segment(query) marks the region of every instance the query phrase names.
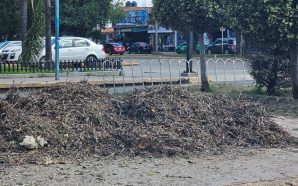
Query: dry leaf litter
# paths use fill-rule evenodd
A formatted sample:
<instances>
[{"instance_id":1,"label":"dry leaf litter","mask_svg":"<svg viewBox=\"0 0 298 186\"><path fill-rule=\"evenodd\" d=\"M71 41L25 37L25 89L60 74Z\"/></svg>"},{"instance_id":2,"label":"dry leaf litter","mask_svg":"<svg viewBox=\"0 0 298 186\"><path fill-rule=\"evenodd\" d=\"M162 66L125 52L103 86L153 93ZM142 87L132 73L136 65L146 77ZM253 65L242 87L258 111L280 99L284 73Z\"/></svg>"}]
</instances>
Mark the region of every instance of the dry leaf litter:
<instances>
[{"instance_id":1,"label":"dry leaf litter","mask_svg":"<svg viewBox=\"0 0 298 186\"><path fill-rule=\"evenodd\" d=\"M77 84L68 83L61 87L51 87L32 91L21 97L14 88L10 91L6 99L0 101L0 150L2 162L23 163L35 163L47 159L60 159L88 157L89 155L110 156L154 156L152 157L198 154L221 152L228 147L256 147L269 148L276 147L297 146L298 140L291 136L271 120L262 105L245 101L234 101L224 96L214 96L205 94L193 96L186 88L169 86L162 86L133 91L117 98L113 98L106 90L84 82Z\"/></svg>"}]
</instances>

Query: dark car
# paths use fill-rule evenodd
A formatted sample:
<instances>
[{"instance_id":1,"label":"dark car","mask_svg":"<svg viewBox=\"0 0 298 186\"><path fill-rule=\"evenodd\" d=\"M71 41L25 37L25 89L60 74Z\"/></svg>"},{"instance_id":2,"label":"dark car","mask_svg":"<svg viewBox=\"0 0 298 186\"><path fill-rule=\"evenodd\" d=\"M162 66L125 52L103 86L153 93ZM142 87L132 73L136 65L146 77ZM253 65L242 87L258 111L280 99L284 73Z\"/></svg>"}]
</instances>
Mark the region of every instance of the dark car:
<instances>
[{"instance_id":1,"label":"dark car","mask_svg":"<svg viewBox=\"0 0 298 186\"><path fill-rule=\"evenodd\" d=\"M177 46L176 51L177 54L186 54L188 49L187 42L185 42ZM199 55L200 51L200 48L199 41L196 46L196 50L195 48L196 53L198 53Z\"/></svg>"},{"instance_id":2,"label":"dark car","mask_svg":"<svg viewBox=\"0 0 298 186\"><path fill-rule=\"evenodd\" d=\"M224 38L222 43L222 38L219 38L214 41L214 42L207 46L206 51L209 54L235 54L236 52L236 40L233 38ZM223 45L223 50L222 48Z\"/></svg>"},{"instance_id":3,"label":"dark car","mask_svg":"<svg viewBox=\"0 0 298 186\"><path fill-rule=\"evenodd\" d=\"M142 42L134 42L136 43L132 43L128 48L128 52L130 53L134 53L132 52L140 54L145 53L149 53L149 55L152 51L152 46L146 43Z\"/></svg>"},{"instance_id":4,"label":"dark car","mask_svg":"<svg viewBox=\"0 0 298 186\"><path fill-rule=\"evenodd\" d=\"M109 54L110 55L114 54L118 54L122 55L124 54L126 50L124 46L122 44L118 43L108 43L104 45L104 48L105 52Z\"/></svg>"}]
</instances>

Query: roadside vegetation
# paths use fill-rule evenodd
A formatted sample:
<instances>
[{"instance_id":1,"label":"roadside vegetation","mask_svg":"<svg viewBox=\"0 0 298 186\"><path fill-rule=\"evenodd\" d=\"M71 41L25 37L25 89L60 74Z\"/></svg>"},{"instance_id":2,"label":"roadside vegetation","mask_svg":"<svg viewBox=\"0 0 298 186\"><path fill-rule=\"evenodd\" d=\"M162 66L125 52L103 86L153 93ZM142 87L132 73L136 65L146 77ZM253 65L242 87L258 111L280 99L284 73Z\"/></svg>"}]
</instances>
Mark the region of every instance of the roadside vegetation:
<instances>
[{"instance_id":1,"label":"roadside vegetation","mask_svg":"<svg viewBox=\"0 0 298 186\"><path fill-rule=\"evenodd\" d=\"M272 115L277 116L282 116L294 118L298 118L298 100L293 99L292 95L291 88L281 88L276 91L274 95L268 95L266 88L259 87L254 85L247 86L243 85L219 84L212 83L209 90L207 94L218 95L225 95L229 97L234 100L247 100L252 102L259 103L263 104ZM197 86L191 86L189 90L194 94L201 94Z\"/></svg>"}]
</instances>

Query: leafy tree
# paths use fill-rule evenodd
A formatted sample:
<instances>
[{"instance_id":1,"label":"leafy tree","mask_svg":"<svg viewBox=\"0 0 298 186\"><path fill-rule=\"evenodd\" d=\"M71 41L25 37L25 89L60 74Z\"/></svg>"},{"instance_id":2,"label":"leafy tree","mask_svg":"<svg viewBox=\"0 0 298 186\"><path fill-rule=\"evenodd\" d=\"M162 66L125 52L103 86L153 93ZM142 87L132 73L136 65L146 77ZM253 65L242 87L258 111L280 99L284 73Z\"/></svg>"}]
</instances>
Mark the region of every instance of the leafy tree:
<instances>
[{"instance_id":1,"label":"leafy tree","mask_svg":"<svg viewBox=\"0 0 298 186\"><path fill-rule=\"evenodd\" d=\"M96 28L105 26L108 20L108 13L110 9L112 0L64 0L61 2L60 23L61 35L71 35L88 37L92 35L92 33Z\"/></svg>"},{"instance_id":2,"label":"leafy tree","mask_svg":"<svg viewBox=\"0 0 298 186\"><path fill-rule=\"evenodd\" d=\"M113 6L110 6L108 17L109 18L109 22L111 22L113 26L120 20L125 17L125 12L123 7L124 5L123 1L118 0L118 1L113 4Z\"/></svg>"},{"instance_id":3,"label":"leafy tree","mask_svg":"<svg viewBox=\"0 0 298 186\"><path fill-rule=\"evenodd\" d=\"M205 50L203 36L204 32L211 32L218 29L221 25L221 20L222 22L219 0L163 0L153 0L153 13L158 21L163 25L180 31L185 32L188 30L193 30L199 34L200 50L201 74L201 79L202 83L201 90L206 92L209 88L209 84L207 78L206 69Z\"/></svg>"},{"instance_id":4,"label":"leafy tree","mask_svg":"<svg viewBox=\"0 0 298 186\"><path fill-rule=\"evenodd\" d=\"M20 18L19 20L20 10L20 1L2 0L1 0L0 7L0 41L2 41L6 39L10 40L15 39L18 34L19 28L19 24Z\"/></svg>"},{"instance_id":5,"label":"leafy tree","mask_svg":"<svg viewBox=\"0 0 298 186\"><path fill-rule=\"evenodd\" d=\"M229 24L236 30L244 35L246 39L248 39L261 48L271 49L270 50L275 57L288 55L291 62L291 74L293 93L293 98L298 99L298 34L298 25L297 27L298 13L297 0L252 0L248 1L244 0L226 0L224 9L225 9L229 18Z\"/></svg>"}]
</instances>

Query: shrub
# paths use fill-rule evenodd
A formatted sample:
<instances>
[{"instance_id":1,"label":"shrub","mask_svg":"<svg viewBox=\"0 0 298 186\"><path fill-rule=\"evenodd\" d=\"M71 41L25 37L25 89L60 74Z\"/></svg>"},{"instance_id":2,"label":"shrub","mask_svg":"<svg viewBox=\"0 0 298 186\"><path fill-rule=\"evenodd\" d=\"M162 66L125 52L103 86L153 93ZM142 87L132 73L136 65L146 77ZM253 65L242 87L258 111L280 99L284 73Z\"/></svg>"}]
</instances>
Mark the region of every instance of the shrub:
<instances>
[{"instance_id":1,"label":"shrub","mask_svg":"<svg viewBox=\"0 0 298 186\"><path fill-rule=\"evenodd\" d=\"M286 55L260 54L255 54L248 57L250 60L249 71L250 75L254 78L258 87L265 87L268 95L274 95L276 90L280 88L285 88L291 86L290 77L289 59Z\"/></svg>"}]
</instances>

